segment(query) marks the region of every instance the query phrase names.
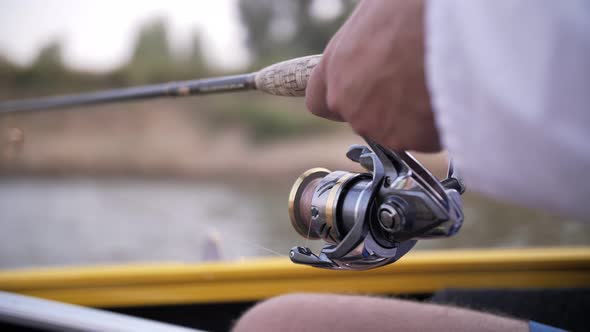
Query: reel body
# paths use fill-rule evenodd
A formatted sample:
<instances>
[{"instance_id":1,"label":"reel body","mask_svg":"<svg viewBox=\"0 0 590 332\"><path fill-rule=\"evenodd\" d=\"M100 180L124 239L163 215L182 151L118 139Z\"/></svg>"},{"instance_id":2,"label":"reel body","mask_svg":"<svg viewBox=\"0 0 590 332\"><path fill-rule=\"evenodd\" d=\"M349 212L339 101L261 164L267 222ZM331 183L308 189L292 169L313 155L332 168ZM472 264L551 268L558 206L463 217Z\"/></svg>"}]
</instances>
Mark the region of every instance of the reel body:
<instances>
[{"instance_id":1,"label":"reel body","mask_svg":"<svg viewBox=\"0 0 590 332\"><path fill-rule=\"evenodd\" d=\"M290 258L295 263L330 269L365 270L393 263L409 251L418 239L453 236L463 223L461 196L465 189L450 162L448 178L440 182L408 152L395 153L366 138L369 147L357 145L350 147L346 157L366 168L367 173L356 173L315 168L307 171L294 183L289 199L289 211L292 225L301 236L310 239L323 239L326 243L320 253L316 255L307 247L293 247L290 252Z\"/></svg>"}]
</instances>

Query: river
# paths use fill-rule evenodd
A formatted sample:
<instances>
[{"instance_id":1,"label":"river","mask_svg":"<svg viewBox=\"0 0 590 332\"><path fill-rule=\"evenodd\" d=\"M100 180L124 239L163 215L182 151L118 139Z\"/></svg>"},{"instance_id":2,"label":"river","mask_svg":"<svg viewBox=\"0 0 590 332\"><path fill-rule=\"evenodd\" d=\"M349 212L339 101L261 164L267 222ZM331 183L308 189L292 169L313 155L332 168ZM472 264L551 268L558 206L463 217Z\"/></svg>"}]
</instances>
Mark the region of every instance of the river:
<instances>
[{"instance_id":1,"label":"river","mask_svg":"<svg viewBox=\"0 0 590 332\"><path fill-rule=\"evenodd\" d=\"M0 182L0 268L18 268L25 267L174 261L191 263L209 259L235 260L268 255L286 256L292 246L305 243L290 226L287 209L288 186L265 187L175 180L70 178L2 178ZM450 239L421 241L417 249L569 245L590 245L590 223L577 222L503 204L469 193L465 198L466 221L458 235Z\"/></svg>"}]
</instances>

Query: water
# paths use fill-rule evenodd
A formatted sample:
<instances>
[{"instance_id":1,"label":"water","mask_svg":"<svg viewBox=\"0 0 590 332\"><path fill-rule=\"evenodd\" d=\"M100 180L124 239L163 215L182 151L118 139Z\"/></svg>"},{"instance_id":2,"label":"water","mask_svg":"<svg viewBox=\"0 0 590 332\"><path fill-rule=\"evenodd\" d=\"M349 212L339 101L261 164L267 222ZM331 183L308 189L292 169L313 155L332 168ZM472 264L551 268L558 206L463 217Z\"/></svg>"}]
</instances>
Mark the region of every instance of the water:
<instances>
[{"instance_id":1,"label":"water","mask_svg":"<svg viewBox=\"0 0 590 332\"><path fill-rule=\"evenodd\" d=\"M135 179L20 179L0 179L0 268L65 265L174 261L193 262L217 258L233 260L257 256L276 255L286 256L292 246L305 243L291 228L286 207L289 185L273 188L213 183ZM474 195L465 197L466 222L458 235L451 239L421 241L417 249L557 245L590 245L590 223L580 223L502 204Z\"/></svg>"}]
</instances>

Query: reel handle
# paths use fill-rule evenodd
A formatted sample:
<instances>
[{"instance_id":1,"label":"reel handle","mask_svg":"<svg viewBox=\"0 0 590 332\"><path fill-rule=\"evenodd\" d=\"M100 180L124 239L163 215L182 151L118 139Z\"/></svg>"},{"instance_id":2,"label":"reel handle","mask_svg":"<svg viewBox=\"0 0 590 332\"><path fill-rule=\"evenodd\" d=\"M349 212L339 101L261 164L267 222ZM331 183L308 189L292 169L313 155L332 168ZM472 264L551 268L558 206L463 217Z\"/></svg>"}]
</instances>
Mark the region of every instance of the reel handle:
<instances>
[{"instance_id":1,"label":"reel handle","mask_svg":"<svg viewBox=\"0 0 590 332\"><path fill-rule=\"evenodd\" d=\"M264 68L255 73L255 85L256 89L269 94L280 96L287 96L300 97L305 96L305 92L308 80L312 71L321 59L321 54L292 59L277 63Z\"/></svg>"}]
</instances>

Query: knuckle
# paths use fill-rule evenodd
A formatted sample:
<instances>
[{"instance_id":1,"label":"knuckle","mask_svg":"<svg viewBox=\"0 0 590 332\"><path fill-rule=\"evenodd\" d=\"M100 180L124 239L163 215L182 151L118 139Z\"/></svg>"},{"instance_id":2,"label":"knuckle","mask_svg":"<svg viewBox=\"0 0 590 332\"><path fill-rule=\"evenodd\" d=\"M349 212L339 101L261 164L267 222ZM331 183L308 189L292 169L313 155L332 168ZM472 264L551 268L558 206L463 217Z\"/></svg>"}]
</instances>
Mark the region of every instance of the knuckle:
<instances>
[{"instance_id":1,"label":"knuckle","mask_svg":"<svg viewBox=\"0 0 590 332\"><path fill-rule=\"evenodd\" d=\"M350 102L350 98L346 92L346 87L336 79L332 78L327 85L326 106L330 112L338 114L342 116L350 112L351 110L349 100Z\"/></svg>"},{"instance_id":2,"label":"knuckle","mask_svg":"<svg viewBox=\"0 0 590 332\"><path fill-rule=\"evenodd\" d=\"M355 133L361 136L373 136L370 134L374 134L371 129L367 124L366 121L361 120L363 119L355 118L357 119L353 119L349 120L350 125Z\"/></svg>"},{"instance_id":3,"label":"knuckle","mask_svg":"<svg viewBox=\"0 0 590 332\"><path fill-rule=\"evenodd\" d=\"M317 116L319 116L322 112L318 106L317 107L318 104L315 99L316 97L311 94L307 94L305 98L305 103L307 110L311 113Z\"/></svg>"},{"instance_id":4,"label":"knuckle","mask_svg":"<svg viewBox=\"0 0 590 332\"><path fill-rule=\"evenodd\" d=\"M340 114L342 110L341 99L341 98L338 93L334 93L331 91L327 94L326 99L326 105L329 111L338 114Z\"/></svg>"},{"instance_id":5,"label":"knuckle","mask_svg":"<svg viewBox=\"0 0 590 332\"><path fill-rule=\"evenodd\" d=\"M407 150L405 144L402 143L396 140L389 140L384 145L391 149L395 151L402 151Z\"/></svg>"},{"instance_id":6,"label":"knuckle","mask_svg":"<svg viewBox=\"0 0 590 332\"><path fill-rule=\"evenodd\" d=\"M393 134L388 135L388 136L384 141L384 145L391 149L395 151L403 151L408 149L409 148L407 139L398 134L393 133Z\"/></svg>"},{"instance_id":7,"label":"knuckle","mask_svg":"<svg viewBox=\"0 0 590 332\"><path fill-rule=\"evenodd\" d=\"M325 112L324 111L317 108L314 108L310 109L310 112L314 115L319 117L323 117L325 116Z\"/></svg>"}]
</instances>

